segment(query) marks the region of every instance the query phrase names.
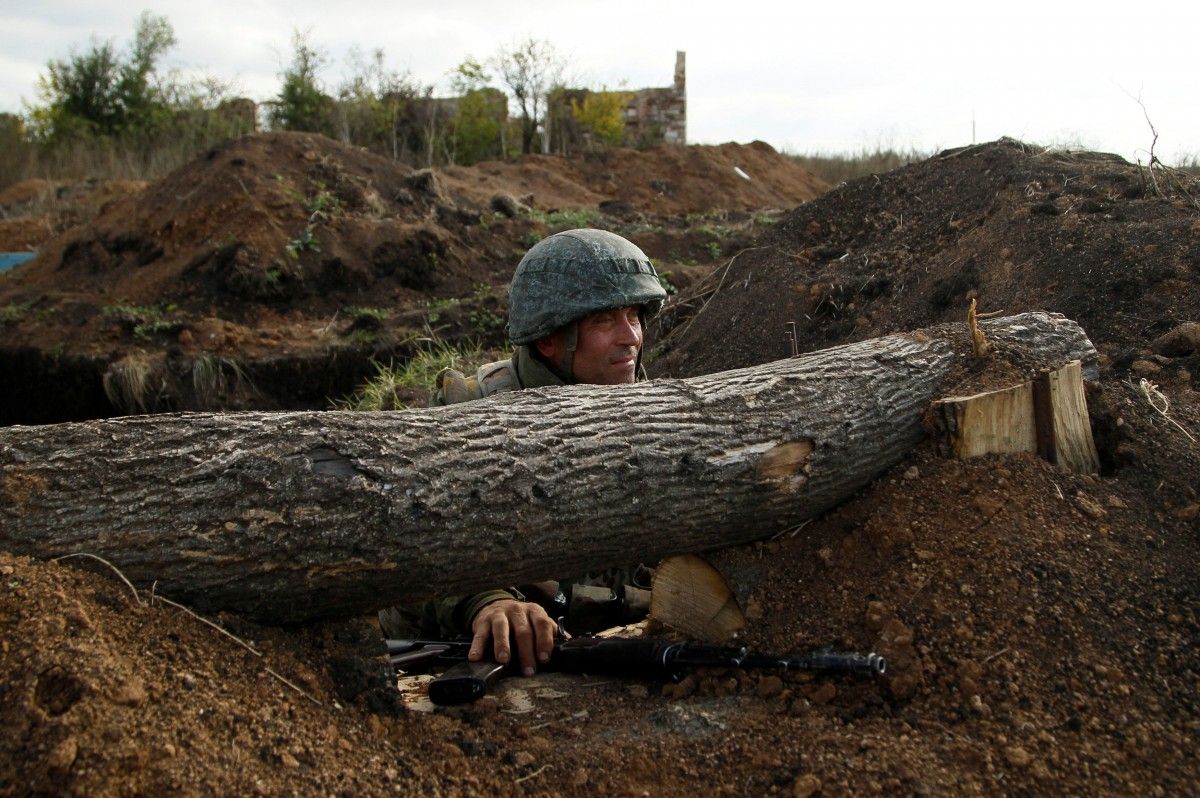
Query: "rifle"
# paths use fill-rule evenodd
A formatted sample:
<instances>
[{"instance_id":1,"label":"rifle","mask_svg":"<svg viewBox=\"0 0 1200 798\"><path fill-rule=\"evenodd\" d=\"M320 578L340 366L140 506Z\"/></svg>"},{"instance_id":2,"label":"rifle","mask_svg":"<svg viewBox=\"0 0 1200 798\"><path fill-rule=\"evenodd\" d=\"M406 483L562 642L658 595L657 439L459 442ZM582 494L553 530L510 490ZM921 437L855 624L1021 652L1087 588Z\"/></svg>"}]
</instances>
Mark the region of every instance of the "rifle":
<instances>
[{"instance_id":1,"label":"rifle","mask_svg":"<svg viewBox=\"0 0 1200 798\"><path fill-rule=\"evenodd\" d=\"M886 661L878 654L841 653L822 650L799 656L778 656L750 653L746 647L725 647L652 638L619 638L577 637L557 642L549 661L542 668L565 673L583 673L678 682L690 669L702 667L804 671L822 674L843 674L862 677L878 677L886 672ZM432 640L386 640L392 667L407 670L415 665L442 662L453 663L452 667L430 684L429 696L432 702L439 705L451 705L473 701L484 696L489 686L508 666L490 661L470 662L466 660L471 640L436 641Z\"/></svg>"}]
</instances>

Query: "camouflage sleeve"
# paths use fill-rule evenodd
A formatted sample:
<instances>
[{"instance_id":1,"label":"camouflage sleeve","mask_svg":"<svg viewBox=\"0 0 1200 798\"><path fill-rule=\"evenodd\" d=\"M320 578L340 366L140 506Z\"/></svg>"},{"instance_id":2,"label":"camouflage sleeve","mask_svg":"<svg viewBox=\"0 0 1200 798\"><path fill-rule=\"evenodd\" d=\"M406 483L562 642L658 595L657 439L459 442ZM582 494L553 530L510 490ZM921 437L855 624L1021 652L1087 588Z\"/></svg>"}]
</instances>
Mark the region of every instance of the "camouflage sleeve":
<instances>
[{"instance_id":1,"label":"camouflage sleeve","mask_svg":"<svg viewBox=\"0 0 1200 798\"><path fill-rule=\"evenodd\" d=\"M525 600L523 594L514 588L490 590L464 596L452 596L409 607L391 607L379 612L379 622L385 638L407 638L450 639L470 634L472 621L480 609L493 602L505 599Z\"/></svg>"},{"instance_id":2,"label":"camouflage sleeve","mask_svg":"<svg viewBox=\"0 0 1200 798\"><path fill-rule=\"evenodd\" d=\"M447 368L440 371L435 380L435 387L430 402L430 406L442 406L480 399L482 395L477 377L473 376L468 377L461 372L451 368Z\"/></svg>"},{"instance_id":3,"label":"camouflage sleeve","mask_svg":"<svg viewBox=\"0 0 1200 798\"><path fill-rule=\"evenodd\" d=\"M523 594L514 588L486 591L468 596L459 600L454 606L450 613L450 620L467 634L471 632L471 623L479 611L492 602L506 599L525 600Z\"/></svg>"}]
</instances>

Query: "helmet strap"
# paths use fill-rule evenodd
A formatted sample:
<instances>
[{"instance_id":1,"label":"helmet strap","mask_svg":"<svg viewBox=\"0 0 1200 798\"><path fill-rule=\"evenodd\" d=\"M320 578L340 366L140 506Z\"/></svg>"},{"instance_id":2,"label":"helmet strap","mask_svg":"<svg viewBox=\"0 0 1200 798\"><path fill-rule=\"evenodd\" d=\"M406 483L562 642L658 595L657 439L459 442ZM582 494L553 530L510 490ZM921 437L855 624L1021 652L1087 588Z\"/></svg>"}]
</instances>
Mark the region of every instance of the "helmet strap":
<instances>
[{"instance_id":1,"label":"helmet strap","mask_svg":"<svg viewBox=\"0 0 1200 798\"><path fill-rule=\"evenodd\" d=\"M564 350L558 365L561 372L559 376L569 383L574 383L573 368L573 361L578 342L578 322L573 322L565 326L564 335Z\"/></svg>"},{"instance_id":2,"label":"helmet strap","mask_svg":"<svg viewBox=\"0 0 1200 798\"><path fill-rule=\"evenodd\" d=\"M641 381L643 377L642 358L644 347L646 328L646 313L645 306L639 306L639 324L641 328L643 337L643 346L639 347L635 363L634 382Z\"/></svg>"}]
</instances>

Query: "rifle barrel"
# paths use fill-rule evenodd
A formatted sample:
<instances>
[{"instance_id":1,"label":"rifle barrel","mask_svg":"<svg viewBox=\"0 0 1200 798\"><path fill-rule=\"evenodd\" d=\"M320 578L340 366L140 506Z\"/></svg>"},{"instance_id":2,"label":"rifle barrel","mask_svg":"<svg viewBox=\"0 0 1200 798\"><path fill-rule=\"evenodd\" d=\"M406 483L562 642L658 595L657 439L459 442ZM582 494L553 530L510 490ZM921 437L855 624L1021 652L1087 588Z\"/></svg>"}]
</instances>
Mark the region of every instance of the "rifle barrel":
<instances>
[{"instance_id":1,"label":"rifle barrel","mask_svg":"<svg viewBox=\"0 0 1200 798\"><path fill-rule=\"evenodd\" d=\"M830 674L847 674L863 676L883 676L886 672L887 667L885 658L875 653L864 654L820 651L797 657L773 657L766 655L749 655L742 667L749 668L774 669L790 671L805 671Z\"/></svg>"},{"instance_id":2,"label":"rifle barrel","mask_svg":"<svg viewBox=\"0 0 1200 798\"><path fill-rule=\"evenodd\" d=\"M548 669L570 672L599 672L617 675L678 679L684 671L699 667L725 667L871 676L885 675L887 668L885 658L875 653L866 654L822 651L791 657L749 653L745 647L725 647L685 642L673 642L649 638L602 638L578 637L557 643ZM469 652L470 641L465 639L446 641L413 639L409 640L387 640L386 644L393 666L399 668L419 663L464 660Z\"/></svg>"}]
</instances>

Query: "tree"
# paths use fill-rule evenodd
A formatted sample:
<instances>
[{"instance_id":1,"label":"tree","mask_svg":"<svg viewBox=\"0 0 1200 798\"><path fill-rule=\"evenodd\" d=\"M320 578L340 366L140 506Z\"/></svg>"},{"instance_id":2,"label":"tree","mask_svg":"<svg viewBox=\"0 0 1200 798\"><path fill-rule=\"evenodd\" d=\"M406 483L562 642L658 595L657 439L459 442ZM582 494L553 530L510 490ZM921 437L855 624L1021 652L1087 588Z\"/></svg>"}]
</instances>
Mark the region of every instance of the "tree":
<instances>
[{"instance_id":1,"label":"tree","mask_svg":"<svg viewBox=\"0 0 1200 798\"><path fill-rule=\"evenodd\" d=\"M349 57L351 72L338 88L337 116L342 140L389 155L394 159L399 159L402 148L402 137L397 129L404 111L422 96L421 88L407 75L386 67L384 50L380 48L374 51L369 60L356 50L351 51Z\"/></svg>"},{"instance_id":2,"label":"tree","mask_svg":"<svg viewBox=\"0 0 1200 798\"><path fill-rule=\"evenodd\" d=\"M589 139L589 144L598 144L610 146L619 146L624 142L625 126L624 113L632 95L630 92L601 90L589 92L580 100L575 99L571 100L571 116Z\"/></svg>"},{"instance_id":3,"label":"tree","mask_svg":"<svg viewBox=\"0 0 1200 798\"><path fill-rule=\"evenodd\" d=\"M507 98L502 92L490 85L491 77L482 64L468 56L451 75L451 87L456 96L455 110L451 136L453 144L452 159L455 163L471 164L490 157L504 157L506 146Z\"/></svg>"},{"instance_id":4,"label":"tree","mask_svg":"<svg viewBox=\"0 0 1200 798\"><path fill-rule=\"evenodd\" d=\"M167 18L146 11L137 20L133 41L125 54L118 53L112 42L95 42L82 54L73 54L66 60L51 60L44 75L38 78L38 91L43 104L31 109L30 118L35 138L52 143L83 134L115 136L131 133L153 133L170 116L169 91L157 74L159 60L178 43Z\"/></svg>"},{"instance_id":5,"label":"tree","mask_svg":"<svg viewBox=\"0 0 1200 798\"><path fill-rule=\"evenodd\" d=\"M292 60L280 73L281 87L270 113L272 127L286 130L331 133L333 126L333 99L324 93L319 74L328 62L326 55L310 43L308 32L294 30L292 40Z\"/></svg>"},{"instance_id":6,"label":"tree","mask_svg":"<svg viewBox=\"0 0 1200 798\"><path fill-rule=\"evenodd\" d=\"M139 18L129 55L120 68L117 89L117 93L127 117L127 126L151 131L169 116L167 95L162 86L154 82L158 59L178 44L173 29L166 17L144 11Z\"/></svg>"},{"instance_id":7,"label":"tree","mask_svg":"<svg viewBox=\"0 0 1200 798\"><path fill-rule=\"evenodd\" d=\"M965 324L950 324L878 338L724 373L619 386L577 386L502 394L484 401L397 413L228 413L153 416L0 429L0 550L44 558L83 551L109 560L135 582L205 607L239 610L274 622L351 614L410 601L728 546L778 533L835 506L901 460L924 436L930 402L943 397L953 379L977 365ZM1089 378L1098 374L1097 353L1079 325L1056 314L1028 313L982 322L997 369L1033 370L1079 360Z\"/></svg>"},{"instance_id":8,"label":"tree","mask_svg":"<svg viewBox=\"0 0 1200 798\"><path fill-rule=\"evenodd\" d=\"M539 124L543 121L547 95L552 87L561 82L566 64L552 44L546 41L530 38L500 49L491 60L502 81L516 101L520 115L523 154L533 152Z\"/></svg>"}]
</instances>

